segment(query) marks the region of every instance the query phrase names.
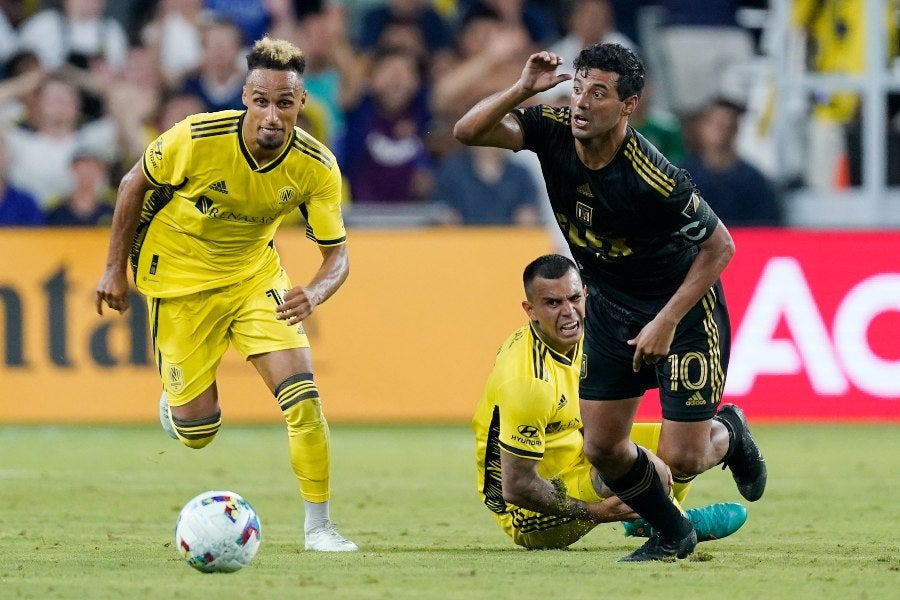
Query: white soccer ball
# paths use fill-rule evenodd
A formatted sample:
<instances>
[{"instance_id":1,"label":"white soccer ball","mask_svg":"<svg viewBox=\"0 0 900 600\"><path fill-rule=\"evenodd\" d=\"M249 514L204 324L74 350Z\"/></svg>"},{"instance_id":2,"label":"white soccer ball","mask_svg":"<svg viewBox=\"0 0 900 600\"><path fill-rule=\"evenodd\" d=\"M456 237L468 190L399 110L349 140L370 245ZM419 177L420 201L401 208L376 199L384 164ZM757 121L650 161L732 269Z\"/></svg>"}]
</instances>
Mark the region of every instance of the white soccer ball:
<instances>
[{"instance_id":1,"label":"white soccer ball","mask_svg":"<svg viewBox=\"0 0 900 600\"><path fill-rule=\"evenodd\" d=\"M230 491L207 491L190 500L180 512L175 529L175 540L176 548L190 566L204 573L237 571L249 564L259 548L261 537L261 527L257 513L249 503L238 494Z\"/></svg>"}]
</instances>

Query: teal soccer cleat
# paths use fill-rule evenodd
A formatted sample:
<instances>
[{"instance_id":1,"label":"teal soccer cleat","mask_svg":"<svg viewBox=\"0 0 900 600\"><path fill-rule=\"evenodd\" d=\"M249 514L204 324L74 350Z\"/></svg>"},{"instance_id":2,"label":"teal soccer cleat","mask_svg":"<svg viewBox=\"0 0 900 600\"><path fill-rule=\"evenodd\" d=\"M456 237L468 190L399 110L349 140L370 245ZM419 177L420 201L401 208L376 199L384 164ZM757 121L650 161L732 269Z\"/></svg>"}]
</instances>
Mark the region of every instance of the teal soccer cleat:
<instances>
[{"instance_id":1,"label":"teal soccer cleat","mask_svg":"<svg viewBox=\"0 0 900 600\"><path fill-rule=\"evenodd\" d=\"M685 514L695 527L699 543L724 538L736 532L743 526L747 519L747 510L743 505L736 503L718 503L699 508L688 509ZM625 536L644 537L651 537L654 533L653 528L643 519L638 519L633 522L623 522Z\"/></svg>"}]
</instances>

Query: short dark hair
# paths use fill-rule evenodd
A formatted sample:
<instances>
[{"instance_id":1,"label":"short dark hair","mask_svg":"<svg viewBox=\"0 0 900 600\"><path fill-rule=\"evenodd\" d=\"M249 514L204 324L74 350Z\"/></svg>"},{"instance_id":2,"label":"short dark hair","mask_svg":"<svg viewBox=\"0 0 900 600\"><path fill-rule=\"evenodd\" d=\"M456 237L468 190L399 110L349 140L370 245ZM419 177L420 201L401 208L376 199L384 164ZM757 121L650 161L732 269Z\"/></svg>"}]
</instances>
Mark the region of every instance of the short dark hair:
<instances>
[{"instance_id":1,"label":"short dark hair","mask_svg":"<svg viewBox=\"0 0 900 600\"><path fill-rule=\"evenodd\" d=\"M617 85L619 100L624 100L633 95L640 97L645 81L645 71L642 61L629 49L619 44L611 43L597 44L584 48L575 59L573 65L576 73L584 75L589 69L597 69L603 71L617 73L619 77Z\"/></svg>"},{"instance_id":2,"label":"short dark hair","mask_svg":"<svg viewBox=\"0 0 900 600\"><path fill-rule=\"evenodd\" d=\"M301 77L304 73L306 64L303 52L293 44L285 40L273 39L266 36L255 42L251 50L246 56L248 72L257 69L266 69L296 72Z\"/></svg>"},{"instance_id":3,"label":"short dark hair","mask_svg":"<svg viewBox=\"0 0 900 600\"><path fill-rule=\"evenodd\" d=\"M526 266L523 273L523 284L525 289L526 295L529 295L532 284L536 278L540 278L553 280L562 278L570 271L578 272L577 265L568 257L558 254L548 254L538 257Z\"/></svg>"}]
</instances>

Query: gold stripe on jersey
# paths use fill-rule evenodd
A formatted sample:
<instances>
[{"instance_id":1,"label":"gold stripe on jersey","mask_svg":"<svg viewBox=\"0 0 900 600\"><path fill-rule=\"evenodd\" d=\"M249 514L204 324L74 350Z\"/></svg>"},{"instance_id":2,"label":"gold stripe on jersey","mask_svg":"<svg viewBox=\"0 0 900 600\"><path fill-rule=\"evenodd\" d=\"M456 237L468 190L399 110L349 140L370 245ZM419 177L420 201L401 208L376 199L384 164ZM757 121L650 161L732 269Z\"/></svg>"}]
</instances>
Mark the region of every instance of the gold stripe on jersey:
<instances>
[{"instance_id":1,"label":"gold stripe on jersey","mask_svg":"<svg viewBox=\"0 0 900 600\"><path fill-rule=\"evenodd\" d=\"M716 301L716 295L715 290L711 288L703 297L702 302L705 312L703 325L708 337L709 349L711 396L710 401L715 404L720 401L724 392L725 376L721 358L721 343L718 326L714 319L714 309Z\"/></svg>"},{"instance_id":2,"label":"gold stripe on jersey","mask_svg":"<svg viewBox=\"0 0 900 600\"><path fill-rule=\"evenodd\" d=\"M623 153L630 161L636 172L652 187L661 193L664 197L668 197L675 188L676 184L675 180L668 176L648 159L648 158L640 149L637 144L636 138L632 137L628 140L625 149Z\"/></svg>"},{"instance_id":3,"label":"gold stripe on jersey","mask_svg":"<svg viewBox=\"0 0 900 600\"><path fill-rule=\"evenodd\" d=\"M539 531L550 529L569 523L575 520L573 517L541 514L528 515L517 509L513 509L510 513L514 527L524 534Z\"/></svg>"},{"instance_id":4,"label":"gold stripe on jersey","mask_svg":"<svg viewBox=\"0 0 900 600\"><path fill-rule=\"evenodd\" d=\"M571 113L568 107L554 107L547 105L541 105L541 116L550 119L564 125L569 126L571 123Z\"/></svg>"},{"instance_id":5,"label":"gold stripe on jersey","mask_svg":"<svg viewBox=\"0 0 900 600\"><path fill-rule=\"evenodd\" d=\"M334 157L322 144L301 130L296 128L294 138L292 143L292 147L322 163L326 168L331 169L334 164Z\"/></svg>"},{"instance_id":6,"label":"gold stripe on jersey","mask_svg":"<svg viewBox=\"0 0 900 600\"><path fill-rule=\"evenodd\" d=\"M195 122L191 124L191 138L194 139L234 133L238 131L241 115L236 115Z\"/></svg>"}]
</instances>

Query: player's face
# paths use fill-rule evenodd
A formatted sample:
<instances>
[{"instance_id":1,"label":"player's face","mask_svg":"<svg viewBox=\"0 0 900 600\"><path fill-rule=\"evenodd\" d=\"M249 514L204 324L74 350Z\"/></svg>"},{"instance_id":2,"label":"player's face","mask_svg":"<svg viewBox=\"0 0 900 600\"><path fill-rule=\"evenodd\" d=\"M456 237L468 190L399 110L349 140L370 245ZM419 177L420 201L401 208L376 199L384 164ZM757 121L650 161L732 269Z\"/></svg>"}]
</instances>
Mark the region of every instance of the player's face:
<instances>
[{"instance_id":1,"label":"player's face","mask_svg":"<svg viewBox=\"0 0 900 600\"><path fill-rule=\"evenodd\" d=\"M297 73L290 71L255 69L249 73L242 94L244 104L248 109L244 124L244 136L248 146L270 151L281 149L289 139L299 113L305 104L306 96L302 79Z\"/></svg>"},{"instance_id":2,"label":"player's face","mask_svg":"<svg viewBox=\"0 0 900 600\"><path fill-rule=\"evenodd\" d=\"M575 74L573 82L573 91L571 99L571 128L575 139L586 140L606 133L612 130L633 111L637 103L637 96L632 96L620 101L618 95L618 73L589 69Z\"/></svg>"},{"instance_id":3,"label":"player's face","mask_svg":"<svg viewBox=\"0 0 900 600\"><path fill-rule=\"evenodd\" d=\"M523 301L523 307L545 343L558 352L566 354L579 342L583 334L586 291L577 272L570 269L564 276L558 279L546 279L538 277L532 283L527 301Z\"/></svg>"}]
</instances>

